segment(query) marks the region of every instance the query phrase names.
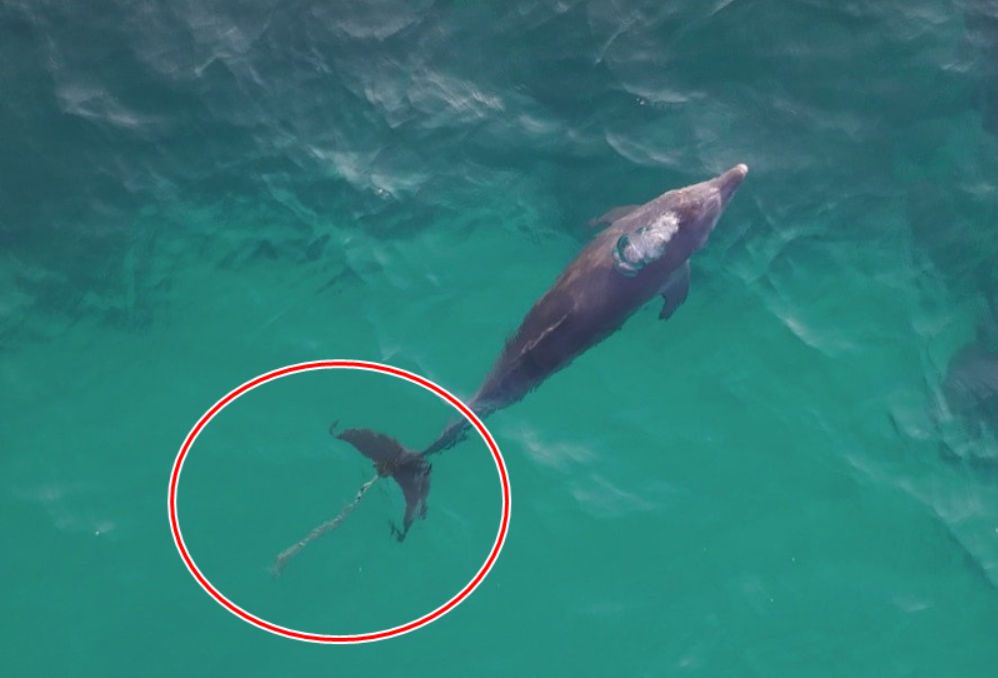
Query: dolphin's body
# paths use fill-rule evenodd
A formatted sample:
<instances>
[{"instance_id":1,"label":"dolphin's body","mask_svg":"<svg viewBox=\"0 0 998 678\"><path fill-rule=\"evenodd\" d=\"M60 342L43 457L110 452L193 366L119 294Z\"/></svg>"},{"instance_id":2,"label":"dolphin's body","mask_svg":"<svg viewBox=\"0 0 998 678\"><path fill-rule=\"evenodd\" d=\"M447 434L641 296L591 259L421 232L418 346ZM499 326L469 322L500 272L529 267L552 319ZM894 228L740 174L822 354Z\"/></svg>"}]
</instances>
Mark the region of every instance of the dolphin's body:
<instances>
[{"instance_id":1,"label":"dolphin's body","mask_svg":"<svg viewBox=\"0 0 998 678\"><path fill-rule=\"evenodd\" d=\"M982 114L982 126L990 135L998 136L998 0L964 0L963 5L964 22L966 31L964 39L976 53L975 65L982 79L978 105Z\"/></svg>"},{"instance_id":2,"label":"dolphin's body","mask_svg":"<svg viewBox=\"0 0 998 678\"><path fill-rule=\"evenodd\" d=\"M985 349L982 345L971 344L960 350L949 363L944 384L944 390L949 408L955 415L978 418L998 426L998 351Z\"/></svg>"},{"instance_id":3,"label":"dolphin's body","mask_svg":"<svg viewBox=\"0 0 998 678\"><path fill-rule=\"evenodd\" d=\"M507 342L495 364L468 405L480 418L520 400L547 378L567 365L576 357L618 330L629 316L659 294L665 301L659 317L667 320L687 298L690 281L689 259L704 245L727 204L749 170L742 163L711 180L668 192L643 205L617 208L594 222L609 224L580 253L528 313L520 327ZM425 501L429 491L430 466L425 458L459 443L471 424L464 419L445 428L438 438L420 453L406 448L392 437L366 429L350 429L338 434L375 462L379 475L394 477L402 489L407 503L403 528L395 533L401 542L414 520L425 516Z\"/></svg>"},{"instance_id":4,"label":"dolphin's body","mask_svg":"<svg viewBox=\"0 0 998 678\"><path fill-rule=\"evenodd\" d=\"M985 332L979 331L978 341L965 346L956 353L949 363L943 385L943 392L948 413L960 423L972 441L984 441L987 430L998 438L998 349L989 347L989 342L985 341ZM975 456L967 461L983 466L994 466L998 459L985 456ZM961 457L944 444L944 452L949 459Z\"/></svg>"}]
</instances>

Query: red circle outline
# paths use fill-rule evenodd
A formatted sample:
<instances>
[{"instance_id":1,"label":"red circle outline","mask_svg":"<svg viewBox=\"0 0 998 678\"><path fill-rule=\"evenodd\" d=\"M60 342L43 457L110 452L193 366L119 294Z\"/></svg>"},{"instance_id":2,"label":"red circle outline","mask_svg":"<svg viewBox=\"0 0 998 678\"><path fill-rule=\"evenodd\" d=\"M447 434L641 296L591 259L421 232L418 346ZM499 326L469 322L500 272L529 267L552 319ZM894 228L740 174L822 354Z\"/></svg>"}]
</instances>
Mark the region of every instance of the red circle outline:
<instances>
[{"instance_id":1,"label":"red circle outline","mask_svg":"<svg viewBox=\"0 0 998 678\"><path fill-rule=\"evenodd\" d=\"M201 586L221 605L240 618L270 632L299 640L323 643L361 643L385 639L412 631L441 617L462 602L484 579L494 564L504 544L508 529L510 512L510 493L508 476L504 461L495 441L480 419L462 402L440 386L420 376L405 370L374 362L353 360L322 360L292 365L266 373L236 388L216 403L197 423L185 439L173 467L169 491L169 513L173 537L184 563ZM268 381L295 373L315 369L356 369L383 373L410 381L436 394L460 411L476 428L491 450L499 472L502 488L503 513L496 541L485 563L472 580L455 596L433 611L418 619L390 629L371 633L341 636L306 633L276 625L259 618L237 606L216 590L198 569L183 543L176 510L176 499L179 476L188 451L205 425L226 406L240 396Z\"/></svg>"}]
</instances>

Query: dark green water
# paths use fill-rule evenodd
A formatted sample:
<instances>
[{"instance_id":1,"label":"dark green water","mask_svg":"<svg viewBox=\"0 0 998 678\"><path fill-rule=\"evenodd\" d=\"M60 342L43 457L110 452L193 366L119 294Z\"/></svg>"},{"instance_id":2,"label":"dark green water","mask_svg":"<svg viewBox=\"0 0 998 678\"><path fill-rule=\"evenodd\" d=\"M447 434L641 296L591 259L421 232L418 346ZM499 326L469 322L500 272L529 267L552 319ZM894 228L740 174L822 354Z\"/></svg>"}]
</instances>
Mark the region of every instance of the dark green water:
<instances>
[{"instance_id":1,"label":"dark green water","mask_svg":"<svg viewBox=\"0 0 998 678\"><path fill-rule=\"evenodd\" d=\"M949 370L953 356L998 354L998 5L992 0L888 2L471 2L0 2L0 575L0 665L5 675L740 676L998 676L998 377L987 359ZM649 304L620 331L521 402L487 420L509 468L513 502L509 537L493 572L467 601L439 621L398 639L361 646L314 646L267 634L223 610L191 578L172 543L167 512L168 478L180 445L198 418L229 390L265 371L304 361L344 357L380 361L420 373L465 398L473 393L509 333L589 237L589 218L714 174L739 162L752 170L693 269L691 297L667 324ZM178 508L187 544L206 575L233 601L275 622L318 633L360 633L407 621L446 601L472 577L493 543L499 515L498 483L484 444L469 440L437 460L429 515L400 547L388 534L404 503L388 483L374 488L342 529L303 550L279 581L267 573L274 555L340 509L371 474L367 462L326 433L329 423L380 428L416 447L427 443L451 415L444 403L401 382L358 373L326 372L292 377L258 389L219 416L195 446L182 477Z\"/></svg>"}]
</instances>

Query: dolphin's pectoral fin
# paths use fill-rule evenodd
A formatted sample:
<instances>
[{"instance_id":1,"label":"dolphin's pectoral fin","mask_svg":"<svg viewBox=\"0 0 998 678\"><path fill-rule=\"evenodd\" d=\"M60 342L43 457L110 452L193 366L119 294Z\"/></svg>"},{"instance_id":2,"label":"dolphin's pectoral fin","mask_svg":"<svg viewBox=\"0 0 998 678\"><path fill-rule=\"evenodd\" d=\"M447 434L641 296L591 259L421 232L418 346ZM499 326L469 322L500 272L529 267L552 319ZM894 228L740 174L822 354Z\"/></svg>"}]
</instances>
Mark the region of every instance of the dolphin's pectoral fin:
<instances>
[{"instance_id":1,"label":"dolphin's pectoral fin","mask_svg":"<svg viewBox=\"0 0 998 678\"><path fill-rule=\"evenodd\" d=\"M399 541L403 541L409 529L415 520L424 518L426 514L426 501L430 488L431 465L419 454L402 446L395 438L369 429L347 429L337 436L350 443L364 455L373 461L380 476L393 478L402 491L406 504L402 530L393 526L393 533Z\"/></svg>"},{"instance_id":2,"label":"dolphin's pectoral fin","mask_svg":"<svg viewBox=\"0 0 998 678\"><path fill-rule=\"evenodd\" d=\"M659 316L660 319L665 320L669 319L688 296L690 284L690 269L689 264L687 261L681 268L676 270L667 280L661 292L664 300L664 304Z\"/></svg>"},{"instance_id":3,"label":"dolphin's pectoral fin","mask_svg":"<svg viewBox=\"0 0 998 678\"><path fill-rule=\"evenodd\" d=\"M642 205L627 205L612 209L603 215L590 221L588 225L591 227L596 227L602 225L609 225L629 214L640 207Z\"/></svg>"}]
</instances>

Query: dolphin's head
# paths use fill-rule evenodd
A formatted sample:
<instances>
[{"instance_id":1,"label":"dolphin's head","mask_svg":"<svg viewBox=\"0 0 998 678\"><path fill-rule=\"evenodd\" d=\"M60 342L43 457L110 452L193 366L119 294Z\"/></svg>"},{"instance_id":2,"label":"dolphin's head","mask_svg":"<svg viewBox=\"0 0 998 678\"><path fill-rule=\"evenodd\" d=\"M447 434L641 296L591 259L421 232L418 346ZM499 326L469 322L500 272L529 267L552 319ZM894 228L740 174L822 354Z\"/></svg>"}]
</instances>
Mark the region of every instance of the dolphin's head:
<instances>
[{"instance_id":1,"label":"dolphin's head","mask_svg":"<svg viewBox=\"0 0 998 678\"><path fill-rule=\"evenodd\" d=\"M748 172L747 165L740 164L712 179L668 192L635 210L620 221L627 230L619 238L614 249L615 266L619 272L627 276L634 276L647 265L662 258L668 253L671 261L685 261L703 247L726 206Z\"/></svg>"}]
</instances>

